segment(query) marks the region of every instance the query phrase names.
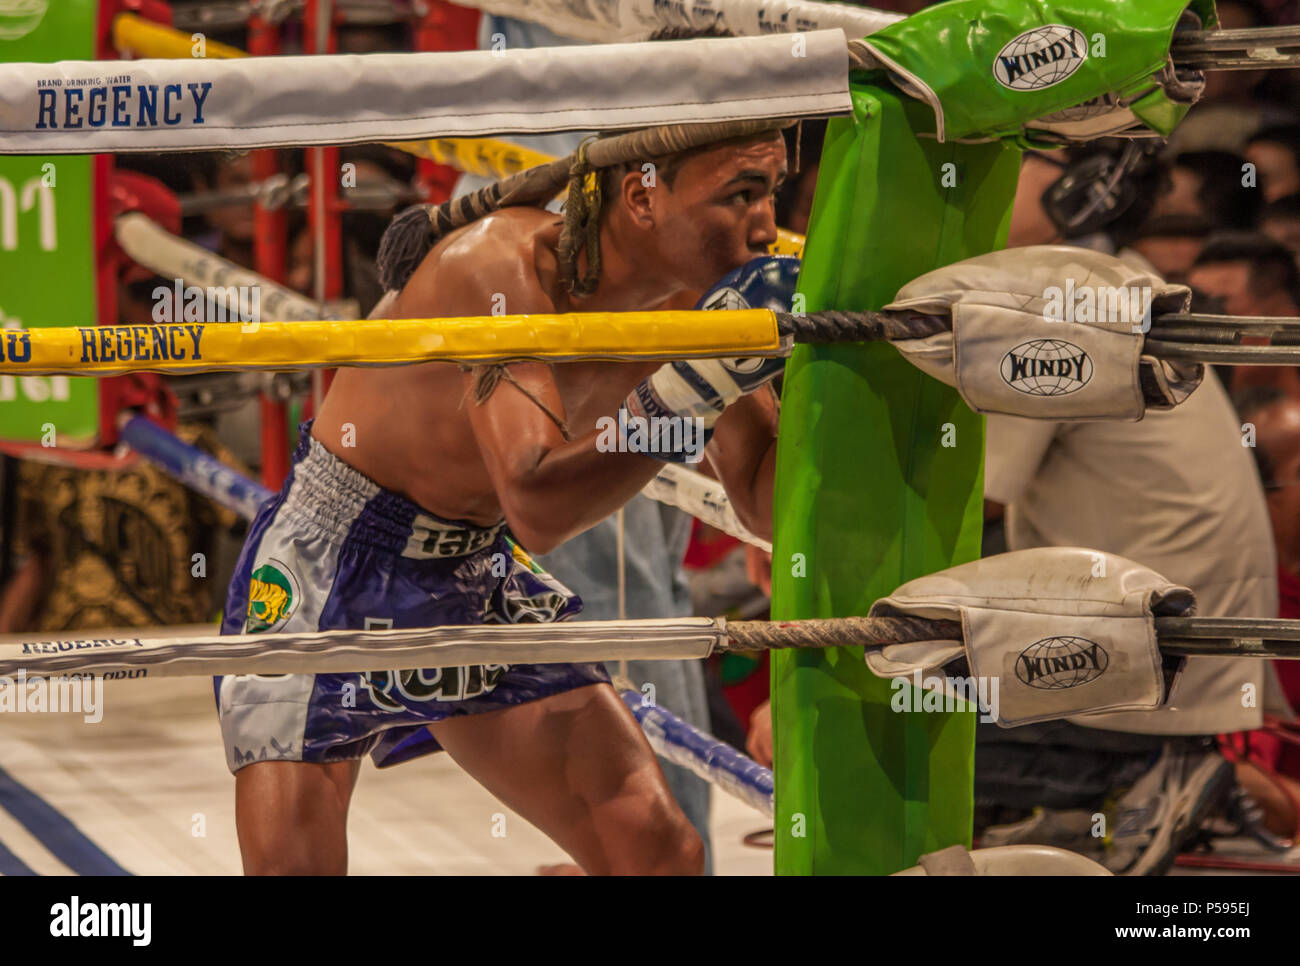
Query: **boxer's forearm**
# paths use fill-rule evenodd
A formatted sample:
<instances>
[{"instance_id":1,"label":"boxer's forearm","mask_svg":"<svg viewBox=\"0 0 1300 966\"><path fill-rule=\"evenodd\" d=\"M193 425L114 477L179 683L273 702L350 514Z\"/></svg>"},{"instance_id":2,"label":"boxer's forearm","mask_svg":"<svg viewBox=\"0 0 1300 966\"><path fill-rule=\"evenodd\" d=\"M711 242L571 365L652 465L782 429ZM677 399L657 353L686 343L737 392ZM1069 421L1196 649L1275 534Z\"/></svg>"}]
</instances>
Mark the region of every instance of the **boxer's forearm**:
<instances>
[{"instance_id":1,"label":"boxer's forearm","mask_svg":"<svg viewBox=\"0 0 1300 966\"><path fill-rule=\"evenodd\" d=\"M659 460L644 454L602 451L598 444L600 433L594 432L550 449L538 457L532 467L512 474L509 480L498 486L498 497L513 532L529 552L544 554L610 516L638 494L663 465Z\"/></svg>"},{"instance_id":2,"label":"boxer's forearm","mask_svg":"<svg viewBox=\"0 0 1300 966\"><path fill-rule=\"evenodd\" d=\"M777 428L779 417L775 396L768 386L744 397L726 411L718 421L714 435L706 454L716 476L722 483L742 524L757 536L771 541Z\"/></svg>"},{"instance_id":3,"label":"boxer's forearm","mask_svg":"<svg viewBox=\"0 0 1300 966\"><path fill-rule=\"evenodd\" d=\"M631 445L618 431L613 415L576 439L565 440L563 403L549 366L534 362L511 365L508 377L481 403L469 403L469 417L499 504L516 537L530 552L545 553L608 517L636 495L664 464L644 452L644 446ZM475 375L466 375L466 390L473 395Z\"/></svg>"}]
</instances>

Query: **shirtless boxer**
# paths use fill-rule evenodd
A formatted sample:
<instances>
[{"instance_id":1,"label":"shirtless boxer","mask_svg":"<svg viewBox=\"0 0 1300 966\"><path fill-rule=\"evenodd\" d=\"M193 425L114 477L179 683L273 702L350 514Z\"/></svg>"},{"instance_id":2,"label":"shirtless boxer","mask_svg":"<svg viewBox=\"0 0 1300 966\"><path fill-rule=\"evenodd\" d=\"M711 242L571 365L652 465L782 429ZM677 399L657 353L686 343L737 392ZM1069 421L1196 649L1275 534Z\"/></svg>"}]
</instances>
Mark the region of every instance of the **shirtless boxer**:
<instances>
[{"instance_id":1,"label":"shirtless boxer","mask_svg":"<svg viewBox=\"0 0 1300 966\"><path fill-rule=\"evenodd\" d=\"M598 450L597 418L655 407L665 368L661 363L515 363L481 402L477 374L442 364L340 371L313 427L305 425L290 478L253 524L228 596L223 633L547 621L570 617L582 605L512 542L542 553L609 516L643 487L662 465L654 455ZM671 797L653 753L599 665L491 665L454 670L219 678L218 697L229 766L235 773L238 834L246 873L345 873L346 814L362 756L369 752L381 768L442 748L498 798L555 840L589 873L695 873L703 867L700 840ZM776 239L772 197L786 170L784 142L773 132L695 149L660 166L654 187L645 185L639 164L606 172L600 224L600 282L591 296L572 295L561 282L557 250L562 219L535 207L504 208L448 235L433 247L393 303L381 308L389 318L488 315L503 302L507 313L648 310L688 305L728 272L751 261ZM709 398L708 377L677 363L674 412L720 410L706 455L750 530L770 536L776 401L765 383L780 367L768 360L727 392L680 408L697 384Z\"/></svg>"}]
</instances>

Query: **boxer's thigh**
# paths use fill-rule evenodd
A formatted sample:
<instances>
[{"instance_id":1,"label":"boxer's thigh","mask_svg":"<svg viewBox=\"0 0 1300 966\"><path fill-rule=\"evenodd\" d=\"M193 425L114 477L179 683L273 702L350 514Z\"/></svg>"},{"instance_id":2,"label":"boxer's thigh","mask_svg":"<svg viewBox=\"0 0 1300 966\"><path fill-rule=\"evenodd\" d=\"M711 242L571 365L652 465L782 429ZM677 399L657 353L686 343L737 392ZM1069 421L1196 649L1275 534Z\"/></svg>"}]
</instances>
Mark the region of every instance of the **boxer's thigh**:
<instances>
[{"instance_id":1,"label":"boxer's thigh","mask_svg":"<svg viewBox=\"0 0 1300 966\"><path fill-rule=\"evenodd\" d=\"M600 683L576 688L504 709L450 718L430 725L430 731L457 763L506 805L560 844L588 873L699 873L704 858L700 839L673 798L652 750L634 719L609 684Z\"/></svg>"}]
</instances>

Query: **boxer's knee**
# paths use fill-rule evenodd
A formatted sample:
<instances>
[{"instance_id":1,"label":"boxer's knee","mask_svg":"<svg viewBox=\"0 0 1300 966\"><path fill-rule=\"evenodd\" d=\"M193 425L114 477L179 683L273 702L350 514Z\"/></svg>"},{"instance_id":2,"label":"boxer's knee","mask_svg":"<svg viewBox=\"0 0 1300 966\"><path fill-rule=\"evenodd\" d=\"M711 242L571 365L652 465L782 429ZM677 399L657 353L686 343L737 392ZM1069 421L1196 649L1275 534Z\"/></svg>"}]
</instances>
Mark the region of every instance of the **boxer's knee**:
<instances>
[{"instance_id":1,"label":"boxer's knee","mask_svg":"<svg viewBox=\"0 0 1300 966\"><path fill-rule=\"evenodd\" d=\"M241 769L236 776L236 825L245 875L344 875L347 870L346 826L348 807L358 762L345 762L326 765L296 762L260 762Z\"/></svg>"},{"instance_id":2,"label":"boxer's knee","mask_svg":"<svg viewBox=\"0 0 1300 966\"><path fill-rule=\"evenodd\" d=\"M623 823L615 839L616 845L607 851L607 874L626 875L702 875L705 868L705 847L700 835L675 802L670 800L669 807L656 809L650 817Z\"/></svg>"}]
</instances>

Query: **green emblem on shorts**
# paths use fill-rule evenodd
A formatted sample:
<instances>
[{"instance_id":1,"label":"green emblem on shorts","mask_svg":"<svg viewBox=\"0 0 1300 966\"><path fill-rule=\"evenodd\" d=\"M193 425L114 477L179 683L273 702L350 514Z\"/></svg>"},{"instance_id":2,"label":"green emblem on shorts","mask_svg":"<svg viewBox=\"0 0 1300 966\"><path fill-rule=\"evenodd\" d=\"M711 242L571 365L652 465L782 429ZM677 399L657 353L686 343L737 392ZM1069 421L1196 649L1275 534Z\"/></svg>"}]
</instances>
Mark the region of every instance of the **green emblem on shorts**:
<instances>
[{"instance_id":1,"label":"green emblem on shorts","mask_svg":"<svg viewBox=\"0 0 1300 966\"><path fill-rule=\"evenodd\" d=\"M272 560L253 571L250 582L248 614L244 633L254 633L279 630L287 621L298 603L297 584L286 567L279 560Z\"/></svg>"},{"instance_id":2,"label":"green emblem on shorts","mask_svg":"<svg viewBox=\"0 0 1300 966\"><path fill-rule=\"evenodd\" d=\"M507 538L507 542L511 549L513 559L520 565L534 574L543 575L547 573L531 557L521 546L509 538Z\"/></svg>"}]
</instances>

